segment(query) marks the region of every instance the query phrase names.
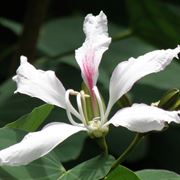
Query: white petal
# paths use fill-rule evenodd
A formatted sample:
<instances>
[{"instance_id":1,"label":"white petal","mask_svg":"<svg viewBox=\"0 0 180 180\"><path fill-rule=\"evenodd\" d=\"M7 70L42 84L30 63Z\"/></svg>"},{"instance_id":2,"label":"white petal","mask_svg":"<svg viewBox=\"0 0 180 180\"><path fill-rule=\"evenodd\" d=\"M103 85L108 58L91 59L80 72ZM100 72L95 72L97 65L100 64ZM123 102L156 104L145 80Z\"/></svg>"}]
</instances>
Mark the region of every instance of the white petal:
<instances>
[{"instance_id":1,"label":"white petal","mask_svg":"<svg viewBox=\"0 0 180 180\"><path fill-rule=\"evenodd\" d=\"M81 47L75 51L75 56L76 60L80 67L81 71L82 77L87 86L91 90L96 84L98 76L98 68L103 54L108 48L111 41L111 39L108 35L107 30L108 32L107 23L107 18L105 14L101 11L99 15L95 16L91 14L89 14L85 17L83 30L86 36L85 42L83 43L82 47Z\"/></svg>"},{"instance_id":2,"label":"white petal","mask_svg":"<svg viewBox=\"0 0 180 180\"><path fill-rule=\"evenodd\" d=\"M146 54L142 56L139 56L136 60L135 58L131 58L127 61L118 64L118 65L113 72L110 81L110 88L109 86L110 92L110 97L107 111L109 112L109 111L115 102L132 88L133 84L141 78L149 74L161 71L162 70L168 65L169 65L174 57L178 58L178 56L177 56L180 51L180 46L178 46L178 47L174 49L160 50L153 51Z\"/></svg>"},{"instance_id":3,"label":"white petal","mask_svg":"<svg viewBox=\"0 0 180 180\"><path fill-rule=\"evenodd\" d=\"M122 126L128 128L129 130L142 133L155 130L155 131L159 131L163 129L165 127L166 123L172 123L170 122L180 123L180 111L166 111L162 109L153 106L149 106L144 104L135 104L131 107L124 108L118 111L105 125L112 124L115 126Z\"/></svg>"},{"instance_id":4,"label":"white petal","mask_svg":"<svg viewBox=\"0 0 180 180\"><path fill-rule=\"evenodd\" d=\"M17 75L13 77L13 79L17 84L17 90L14 92L16 93L18 92L24 94L41 99L47 103L58 106L64 108L65 108L65 89L62 84L58 79L55 74L54 71L47 71L37 70L34 66L27 62L27 58L23 56L21 56L21 63L18 69L17 70Z\"/></svg>"},{"instance_id":5,"label":"white petal","mask_svg":"<svg viewBox=\"0 0 180 180\"><path fill-rule=\"evenodd\" d=\"M50 124L46 126L40 131L27 134L21 142L17 144L11 146L7 148L0 151L0 165L16 166L25 165L47 154L48 153L59 144L69 137L70 136L80 131L84 130L83 128L74 126L68 124L62 123L50 123Z\"/></svg>"}]
</instances>

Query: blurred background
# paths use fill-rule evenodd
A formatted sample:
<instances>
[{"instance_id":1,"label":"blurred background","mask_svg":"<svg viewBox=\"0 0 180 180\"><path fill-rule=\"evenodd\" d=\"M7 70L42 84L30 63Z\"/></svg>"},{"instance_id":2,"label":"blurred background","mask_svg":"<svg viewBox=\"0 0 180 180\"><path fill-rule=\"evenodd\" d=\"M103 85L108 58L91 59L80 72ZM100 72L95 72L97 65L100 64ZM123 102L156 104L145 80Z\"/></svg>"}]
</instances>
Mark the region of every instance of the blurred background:
<instances>
[{"instance_id":1,"label":"blurred background","mask_svg":"<svg viewBox=\"0 0 180 180\"><path fill-rule=\"evenodd\" d=\"M95 1L85 1L81 0L77 1L69 0L64 1L52 0L6 0L1 3L0 10L0 113L0 126L2 127L8 123L12 122L19 118L23 115L32 111L33 108L43 104L42 101L19 94L14 95L13 93L16 88L15 84L11 79L15 72L19 64L19 56L23 54L28 57L29 61L39 68L45 70L49 69L54 70L67 89L72 88L76 90L80 90L82 81L79 70L74 57L74 50L81 46L84 40L84 35L82 29L84 17L89 13L97 15L102 9L108 18L109 33L113 40L109 50L104 54L100 68L100 74L98 86L103 96L108 99L108 93L109 79L113 69L118 63L131 57L137 57L155 49L174 48L180 43L180 0L115 0L107 1L103 0ZM180 173L180 125L171 125L171 127L165 131L160 133L153 133L146 137L138 146L123 164L134 171L147 168L166 169ZM180 80L179 76L180 68L180 63L175 59L173 62L165 71L145 77L136 84L128 95L132 102L141 102L150 104L159 100L165 92L174 88L180 88ZM64 163L65 167L72 167L78 163L86 160L97 155L100 151L97 145L83 133L73 137L58 147L54 151ZM116 157L125 149L132 140L134 134L123 128L115 128L111 126L109 135L107 137L110 154ZM8 132L0 131L0 141L1 147L5 147L9 143L15 142L23 137L23 132ZM63 121L68 122L64 110L55 107L44 123L45 124L52 121ZM0 175L7 174L10 170L4 168L0 168ZM114 109L118 109L118 104Z\"/></svg>"}]
</instances>

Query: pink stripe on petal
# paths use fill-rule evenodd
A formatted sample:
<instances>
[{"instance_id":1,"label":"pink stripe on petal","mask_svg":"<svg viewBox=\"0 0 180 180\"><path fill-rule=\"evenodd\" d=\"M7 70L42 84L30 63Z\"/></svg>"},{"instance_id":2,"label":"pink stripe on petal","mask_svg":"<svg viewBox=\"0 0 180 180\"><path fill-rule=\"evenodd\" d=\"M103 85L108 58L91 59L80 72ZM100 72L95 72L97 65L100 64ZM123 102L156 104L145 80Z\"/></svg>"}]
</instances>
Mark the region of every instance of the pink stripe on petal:
<instances>
[{"instance_id":1,"label":"pink stripe on petal","mask_svg":"<svg viewBox=\"0 0 180 180\"><path fill-rule=\"evenodd\" d=\"M96 85L99 72L98 73L99 64L100 64L103 53L107 50L112 39L108 36L107 19L106 15L101 11L98 16L93 16L92 14L88 14L85 18L83 28L83 30L86 36L85 42L83 44L80 48L76 49L75 53L75 57L78 64L80 66L82 77L87 86L91 92L92 93L93 93L92 88Z\"/></svg>"},{"instance_id":2,"label":"pink stripe on petal","mask_svg":"<svg viewBox=\"0 0 180 180\"><path fill-rule=\"evenodd\" d=\"M85 58L84 58L82 66L83 66L82 75L84 78L87 86L89 90L93 105L93 108L94 112L97 111L96 97L95 96L93 89L94 85L96 80L94 79L96 76L98 70L94 68L96 68L96 67L94 63L95 57L95 51L91 49L90 49L86 55L85 53Z\"/></svg>"},{"instance_id":3,"label":"pink stripe on petal","mask_svg":"<svg viewBox=\"0 0 180 180\"><path fill-rule=\"evenodd\" d=\"M94 84L93 80L94 82L93 78L95 74L95 70L96 72L95 68L94 61L95 54L93 50L90 50L89 53L86 54L83 62L83 75L86 80L87 84L87 87L88 85L90 91L92 92L92 89Z\"/></svg>"}]
</instances>

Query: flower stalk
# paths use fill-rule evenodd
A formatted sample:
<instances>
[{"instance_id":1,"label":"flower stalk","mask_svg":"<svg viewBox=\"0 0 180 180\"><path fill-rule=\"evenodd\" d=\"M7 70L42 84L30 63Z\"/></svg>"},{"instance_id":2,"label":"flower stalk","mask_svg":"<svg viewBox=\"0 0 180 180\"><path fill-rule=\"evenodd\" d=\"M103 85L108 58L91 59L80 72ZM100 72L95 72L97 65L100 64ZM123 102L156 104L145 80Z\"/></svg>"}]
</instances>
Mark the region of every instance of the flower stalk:
<instances>
[{"instance_id":1,"label":"flower stalk","mask_svg":"<svg viewBox=\"0 0 180 180\"><path fill-rule=\"evenodd\" d=\"M135 147L142 139L145 135L146 134L140 133L136 133L136 134L133 140L127 148L118 158L112 166L110 171L111 171L116 168L119 164L123 162L128 155Z\"/></svg>"},{"instance_id":2,"label":"flower stalk","mask_svg":"<svg viewBox=\"0 0 180 180\"><path fill-rule=\"evenodd\" d=\"M95 139L98 145L101 149L104 155L108 155L108 146L107 145L105 136L104 136L100 138L97 138Z\"/></svg>"}]
</instances>

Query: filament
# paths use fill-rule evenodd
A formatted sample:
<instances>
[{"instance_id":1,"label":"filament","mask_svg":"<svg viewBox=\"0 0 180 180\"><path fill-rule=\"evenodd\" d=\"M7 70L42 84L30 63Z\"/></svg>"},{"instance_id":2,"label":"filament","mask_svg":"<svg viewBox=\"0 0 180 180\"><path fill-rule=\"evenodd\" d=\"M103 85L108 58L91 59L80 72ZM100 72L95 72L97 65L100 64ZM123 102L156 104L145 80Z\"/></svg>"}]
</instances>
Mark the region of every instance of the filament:
<instances>
[{"instance_id":1,"label":"filament","mask_svg":"<svg viewBox=\"0 0 180 180\"><path fill-rule=\"evenodd\" d=\"M71 114L72 112L74 116L75 115L77 118L81 120L81 116L80 115L72 105L69 99L69 94L74 92L74 91L70 89L66 91L65 97L66 107L66 111L68 118L71 123L72 124L78 126L82 126L82 124L75 122L75 121L72 116Z\"/></svg>"},{"instance_id":2,"label":"filament","mask_svg":"<svg viewBox=\"0 0 180 180\"><path fill-rule=\"evenodd\" d=\"M89 128L85 119L85 118L82 106L81 99L81 95L79 92L76 97L77 99L77 103L79 112L81 116L81 120L84 125L88 130Z\"/></svg>"},{"instance_id":3,"label":"filament","mask_svg":"<svg viewBox=\"0 0 180 180\"><path fill-rule=\"evenodd\" d=\"M71 113L75 115L78 119L81 119L81 117L79 113L77 111L72 105L69 99L69 95L70 93L74 94L75 96L74 92L75 93L77 92L71 89L69 89L66 91L65 98L66 104L68 109L69 109Z\"/></svg>"},{"instance_id":4,"label":"filament","mask_svg":"<svg viewBox=\"0 0 180 180\"><path fill-rule=\"evenodd\" d=\"M104 108L102 100L100 96L100 94L96 86L93 88L93 89L98 103L100 112L101 121L101 125L104 124L105 120L105 115Z\"/></svg>"}]
</instances>

